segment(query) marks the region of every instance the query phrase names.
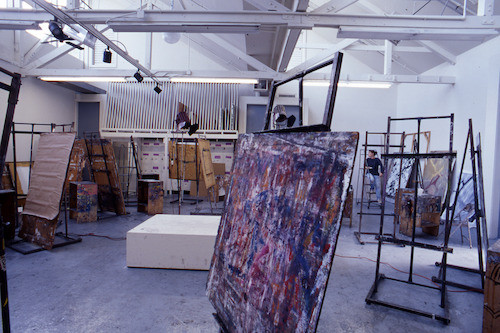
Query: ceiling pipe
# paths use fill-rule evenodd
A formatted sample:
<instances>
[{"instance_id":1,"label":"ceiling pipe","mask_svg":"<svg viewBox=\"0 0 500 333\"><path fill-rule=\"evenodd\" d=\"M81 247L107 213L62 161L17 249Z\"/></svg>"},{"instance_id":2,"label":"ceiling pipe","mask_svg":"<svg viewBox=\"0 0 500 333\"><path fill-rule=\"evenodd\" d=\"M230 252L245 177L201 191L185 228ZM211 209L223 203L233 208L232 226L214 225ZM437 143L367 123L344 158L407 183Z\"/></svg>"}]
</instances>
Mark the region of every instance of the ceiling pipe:
<instances>
[{"instance_id":1,"label":"ceiling pipe","mask_svg":"<svg viewBox=\"0 0 500 333\"><path fill-rule=\"evenodd\" d=\"M100 32L93 26L79 21L68 14L49 3L45 1L41 0L31 0L35 3L49 13L55 16L62 22L70 26L76 24L82 27L92 35L102 42L135 67L149 77L158 84L160 84L160 82L152 72L147 68L139 63L139 61L133 58L125 51L124 51L104 35Z\"/></svg>"}]
</instances>

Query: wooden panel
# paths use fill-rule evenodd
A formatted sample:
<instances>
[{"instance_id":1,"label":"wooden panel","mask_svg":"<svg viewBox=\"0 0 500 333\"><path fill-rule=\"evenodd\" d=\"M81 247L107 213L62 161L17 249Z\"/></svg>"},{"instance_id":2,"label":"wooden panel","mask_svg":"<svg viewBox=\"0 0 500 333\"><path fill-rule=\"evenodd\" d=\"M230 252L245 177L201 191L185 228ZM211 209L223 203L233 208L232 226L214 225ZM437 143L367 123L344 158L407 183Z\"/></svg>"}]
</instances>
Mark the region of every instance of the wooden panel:
<instances>
[{"instance_id":1,"label":"wooden panel","mask_svg":"<svg viewBox=\"0 0 500 333\"><path fill-rule=\"evenodd\" d=\"M85 222L92 222L97 221L97 192L97 184L90 182L70 182L70 218L76 219L78 223Z\"/></svg>"},{"instance_id":2,"label":"wooden panel","mask_svg":"<svg viewBox=\"0 0 500 333\"><path fill-rule=\"evenodd\" d=\"M196 147L194 142L188 143L181 143L176 140L172 140L168 142L169 160L169 178L173 179L196 180Z\"/></svg>"},{"instance_id":3,"label":"wooden panel","mask_svg":"<svg viewBox=\"0 0 500 333\"><path fill-rule=\"evenodd\" d=\"M209 141L198 139L198 150L199 154L198 154L200 161L199 161L201 168L202 178L205 184L206 188L212 188L215 184L215 178L210 149L210 145Z\"/></svg>"},{"instance_id":4,"label":"wooden panel","mask_svg":"<svg viewBox=\"0 0 500 333\"><path fill-rule=\"evenodd\" d=\"M485 280L484 299L483 322L483 333L493 333L500 332L500 240L497 240L496 243L489 248L487 254L487 266Z\"/></svg>"}]
</instances>

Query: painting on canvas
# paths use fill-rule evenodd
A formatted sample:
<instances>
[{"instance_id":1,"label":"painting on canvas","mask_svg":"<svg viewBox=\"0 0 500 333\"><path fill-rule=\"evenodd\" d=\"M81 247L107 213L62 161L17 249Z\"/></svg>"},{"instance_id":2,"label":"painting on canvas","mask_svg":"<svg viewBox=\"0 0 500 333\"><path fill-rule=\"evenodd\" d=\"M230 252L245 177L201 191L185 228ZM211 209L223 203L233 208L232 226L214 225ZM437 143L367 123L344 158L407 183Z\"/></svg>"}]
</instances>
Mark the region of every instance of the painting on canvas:
<instances>
[{"instance_id":1,"label":"painting on canvas","mask_svg":"<svg viewBox=\"0 0 500 333\"><path fill-rule=\"evenodd\" d=\"M315 332L330 271L339 231L342 211L351 177L359 135L354 132L317 132L313 133L274 133L241 135L238 142L233 170L226 201L226 210L222 217L216 242L207 285L207 295L224 327L231 332Z\"/></svg>"}]
</instances>

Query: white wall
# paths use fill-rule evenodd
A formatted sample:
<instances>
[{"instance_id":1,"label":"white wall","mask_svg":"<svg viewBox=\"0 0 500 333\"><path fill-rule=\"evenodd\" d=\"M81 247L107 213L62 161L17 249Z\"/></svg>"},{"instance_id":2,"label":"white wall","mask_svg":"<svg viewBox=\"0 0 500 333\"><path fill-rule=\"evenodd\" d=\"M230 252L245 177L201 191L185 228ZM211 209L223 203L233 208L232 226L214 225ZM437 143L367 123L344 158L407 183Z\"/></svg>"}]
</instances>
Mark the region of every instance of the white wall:
<instances>
[{"instance_id":1,"label":"white wall","mask_svg":"<svg viewBox=\"0 0 500 333\"><path fill-rule=\"evenodd\" d=\"M481 133L483 144L483 159L486 203L489 237L496 237L498 232L500 195L498 169L500 165L500 145L494 145L499 139L497 131L499 123L499 103L500 43L500 38L497 37L457 57L457 65L443 64L423 74L428 75L452 75L456 77L456 84L452 86L443 85L403 84L399 85L397 96L397 117L416 116L426 116L455 114L454 148L458 151L458 160L460 164L468 128L468 118L472 119L475 133ZM422 124L423 129L432 129L431 149L448 149L449 126L444 121L430 121ZM408 129L400 126L399 130ZM471 171L470 162L467 168Z\"/></svg>"},{"instance_id":2,"label":"white wall","mask_svg":"<svg viewBox=\"0 0 500 333\"><path fill-rule=\"evenodd\" d=\"M32 78L23 78L20 93L19 100L15 110L14 122L41 123L53 123L60 124L73 122L76 120L75 93L67 89L59 87L55 85ZM16 153L18 161L29 161L30 147L30 135L16 135ZM0 94L0 123L3 128L7 106L7 102L8 94L2 90ZM7 155L7 161L12 161L13 156L12 149L12 137L9 142L9 149ZM1 82L10 83L10 79L6 76L1 75ZM36 153L36 140L35 142L34 153Z\"/></svg>"}]
</instances>

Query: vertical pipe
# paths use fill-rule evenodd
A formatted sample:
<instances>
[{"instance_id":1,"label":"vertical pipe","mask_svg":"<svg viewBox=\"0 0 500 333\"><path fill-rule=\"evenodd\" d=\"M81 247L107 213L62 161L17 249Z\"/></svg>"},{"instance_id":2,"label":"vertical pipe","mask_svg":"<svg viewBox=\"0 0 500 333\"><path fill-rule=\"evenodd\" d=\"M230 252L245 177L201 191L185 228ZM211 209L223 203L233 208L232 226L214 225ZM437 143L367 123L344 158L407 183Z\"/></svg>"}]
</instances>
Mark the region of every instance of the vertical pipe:
<instances>
[{"instance_id":1,"label":"vertical pipe","mask_svg":"<svg viewBox=\"0 0 500 333\"><path fill-rule=\"evenodd\" d=\"M448 175L447 192L445 202L446 209L445 216L445 233L444 246L448 247L449 238L450 236L451 226L454 215L459 192L460 185L462 177L468 142L469 144L469 132L466 141L462 163L457 184L457 190L455 194L454 202L450 217L450 211L449 198L451 198L452 176L452 167L453 157L448 155ZM441 307L445 309L446 301L446 290L447 268L447 252L443 252L443 255L441 265L441 286L440 290L441 294ZM449 153L453 153L454 123L454 116L453 112L450 116L450 130L449 149Z\"/></svg>"},{"instance_id":2,"label":"vertical pipe","mask_svg":"<svg viewBox=\"0 0 500 333\"><path fill-rule=\"evenodd\" d=\"M414 201L413 205L412 220L413 223L412 228L412 241L410 257L410 264L408 281L412 282L413 269L414 257L415 248L413 244L415 242L416 224L417 216L418 194L418 178L420 166L420 158L416 157L414 162L415 168ZM421 123L420 117L417 121L417 136L416 153L419 154L420 150Z\"/></svg>"},{"instance_id":3,"label":"vertical pipe","mask_svg":"<svg viewBox=\"0 0 500 333\"><path fill-rule=\"evenodd\" d=\"M377 292L379 279L382 243L382 239L384 223L385 206L385 202L386 196L385 190L387 179L387 172L384 172L383 177L383 183L381 187L382 193L382 204L380 218L380 222L378 238L377 258L376 267L375 281L374 286L374 293ZM386 137L385 154L389 154L390 137L388 134ZM387 132L389 135L391 128L391 117L388 117L387 128ZM388 160L387 156L384 156L384 170L388 169L387 168L387 160Z\"/></svg>"},{"instance_id":4,"label":"vertical pipe","mask_svg":"<svg viewBox=\"0 0 500 333\"><path fill-rule=\"evenodd\" d=\"M474 210L476 226L477 243L478 247L479 270L481 277L481 285L484 290L484 267L483 258L481 226L480 219L481 213L479 205L479 199L477 178L476 157L476 152L474 143L473 132L472 119L469 119L470 143L470 152L472 168L472 176L474 192Z\"/></svg>"},{"instance_id":5,"label":"vertical pipe","mask_svg":"<svg viewBox=\"0 0 500 333\"><path fill-rule=\"evenodd\" d=\"M368 139L368 131L366 131L365 134L364 158L365 159L361 162L363 166L362 173L362 186L361 199L361 203L359 215L359 224L358 231L360 234L358 239L361 244L362 221L363 213L364 198L365 190L366 160L367 151Z\"/></svg>"}]
</instances>

